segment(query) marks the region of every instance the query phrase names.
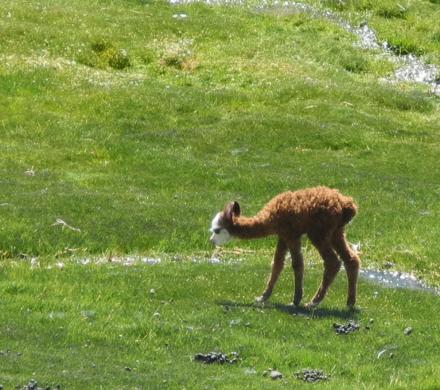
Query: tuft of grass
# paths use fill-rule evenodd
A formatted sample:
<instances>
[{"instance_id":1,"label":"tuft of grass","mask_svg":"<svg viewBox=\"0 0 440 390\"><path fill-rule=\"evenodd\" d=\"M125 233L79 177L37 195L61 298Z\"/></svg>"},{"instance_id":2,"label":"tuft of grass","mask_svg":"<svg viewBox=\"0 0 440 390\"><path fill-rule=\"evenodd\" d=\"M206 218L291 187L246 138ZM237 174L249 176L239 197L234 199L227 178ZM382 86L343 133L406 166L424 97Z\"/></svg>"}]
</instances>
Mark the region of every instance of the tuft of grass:
<instances>
[{"instance_id":1,"label":"tuft of grass","mask_svg":"<svg viewBox=\"0 0 440 390\"><path fill-rule=\"evenodd\" d=\"M389 47L395 54L400 55L405 55L412 54L420 56L425 53L424 48L420 46L420 44L415 42L411 39L397 37L389 39Z\"/></svg>"},{"instance_id":2,"label":"tuft of grass","mask_svg":"<svg viewBox=\"0 0 440 390\"><path fill-rule=\"evenodd\" d=\"M191 48L192 44L192 40L179 40L181 41L166 43L165 47L159 56L159 65L163 68L167 67L174 68L178 70L187 71L193 71L198 67L198 63Z\"/></svg>"},{"instance_id":3,"label":"tuft of grass","mask_svg":"<svg viewBox=\"0 0 440 390\"><path fill-rule=\"evenodd\" d=\"M400 4L395 4L394 2L390 4L381 4L378 9L375 10L375 11L377 15L386 19L392 19L394 18L403 19L407 17L409 11L409 7L405 7Z\"/></svg>"},{"instance_id":4,"label":"tuft of grass","mask_svg":"<svg viewBox=\"0 0 440 390\"><path fill-rule=\"evenodd\" d=\"M369 71L370 67L369 61L363 56L359 54L354 54L356 55L348 55L341 58L341 64L344 69L350 72L355 73L364 73Z\"/></svg>"},{"instance_id":5,"label":"tuft of grass","mask_svg":"<svg viewBox=\"0 0 440 390\"><path fill-rule=\"evenodd\" d=\"M93 68L104 69L113 68L111 69L122 70L131 66L131 62L127 52L125 49L118 49L111 44L104 41L96 41L91 43L89 48L81 51L77 58L78 62Z\"/></svg>"}]
</instances>

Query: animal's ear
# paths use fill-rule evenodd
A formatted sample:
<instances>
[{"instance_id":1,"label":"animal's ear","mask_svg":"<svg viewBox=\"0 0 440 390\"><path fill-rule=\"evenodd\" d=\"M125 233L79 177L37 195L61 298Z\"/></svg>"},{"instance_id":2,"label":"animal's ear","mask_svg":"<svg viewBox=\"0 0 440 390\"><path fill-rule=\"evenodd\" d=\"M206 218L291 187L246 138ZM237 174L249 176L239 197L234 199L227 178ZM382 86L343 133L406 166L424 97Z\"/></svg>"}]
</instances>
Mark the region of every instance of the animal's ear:
<instances>
[{"instance_id":1,"label":"animal's ear","mask_svg":"<svg viewBox=\"0 0 440 390\"><path fill-rule=\"evenodd\" d=\"M230 220L234 216L238 217L239 215L240 217L240 206L238 202L234 201L233 201L229 203L228 203L225 208L225 214L226 218Z\"/></svg>"}]
</instances>

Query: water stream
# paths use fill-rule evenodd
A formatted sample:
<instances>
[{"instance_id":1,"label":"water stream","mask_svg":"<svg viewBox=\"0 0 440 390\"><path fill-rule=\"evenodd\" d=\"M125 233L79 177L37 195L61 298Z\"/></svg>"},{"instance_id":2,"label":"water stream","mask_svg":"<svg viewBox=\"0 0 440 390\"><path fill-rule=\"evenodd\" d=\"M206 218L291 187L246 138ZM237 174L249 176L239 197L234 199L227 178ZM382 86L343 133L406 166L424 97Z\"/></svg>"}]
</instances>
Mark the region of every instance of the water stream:
<instances>
[{"instance_id":1,"label":"water stream","mask_svg":"<svg viewBox=\"0 0 440 390\"><path fill-rule=\"evenodd\" d=\"M169 0L169 3L174 5L187 4L198 2L210 5L249 6L257 10L268 11L285 14L292 13L306 13L315 18L322 18L335 23L343 29L355 35L359 40L354 44L361 49L372 49L378 51L379 55L396 64L396 69L393 75L383 80L390 82L411 82L423 84L429 87L432 93L440 96L440 74L439 70L435 65L427 63L422 58L412 54L402 55L395 54L387 41L380 42L375 33L365 21L358 26L354 26L332 11L314 8L310 5L304 3L292 1L270 0L260 0L258 4L245 2L247 0Z\"/></svg>"},{"instance_id":2,"label":"water stream","mask_svg":"<svg viewBox=\"0 0 440 390\"><path fill-rule=\"evenodd\" d=\"M430 292L437 295L440 295L440 289L429 286L425 283L417 278L413 275L408 273L396 271L372 269L361 269L360 273L360 277L371 282L379 285L386 288L391 288L406 289Z\"/></svg>"}]
</instances>

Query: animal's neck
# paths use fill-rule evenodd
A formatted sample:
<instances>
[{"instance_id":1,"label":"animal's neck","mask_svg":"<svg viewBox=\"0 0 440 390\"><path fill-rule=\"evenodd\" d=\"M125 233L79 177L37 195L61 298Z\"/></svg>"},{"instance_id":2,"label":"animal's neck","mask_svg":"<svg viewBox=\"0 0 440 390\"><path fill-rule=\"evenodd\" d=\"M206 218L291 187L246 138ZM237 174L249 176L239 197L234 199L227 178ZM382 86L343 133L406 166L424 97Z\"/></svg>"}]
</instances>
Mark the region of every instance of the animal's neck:
<instances>
[{"instance_id":1,"label":"animal's neck","mask_svg":"<svg viewBox=\"0 0 440 390\"><path fill-rule=\"evenodd\" d=\"M267 220L258 216L253 217L239 217L234 220L232 228L230 232L233 236L246 239L259 238L267 236L274 233L273 227L271 225Z\"/></svg>"}]
</instances>

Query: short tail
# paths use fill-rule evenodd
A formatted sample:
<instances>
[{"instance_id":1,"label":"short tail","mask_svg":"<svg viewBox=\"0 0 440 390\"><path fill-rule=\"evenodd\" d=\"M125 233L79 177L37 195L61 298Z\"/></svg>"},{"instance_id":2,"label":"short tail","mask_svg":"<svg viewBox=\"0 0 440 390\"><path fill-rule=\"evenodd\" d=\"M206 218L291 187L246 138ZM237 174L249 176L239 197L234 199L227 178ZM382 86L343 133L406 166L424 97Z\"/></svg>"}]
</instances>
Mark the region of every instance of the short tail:
<instances>
[{"instance_id":1,"label":"short tail","mask_svg":"<svg viewBox=\"0 0 440 390\"><path fill-rule=\"evenodd\" d=\"M346 203L345 203L342 208L342 220L344 225L348 224L354 217L356 215L357 211L357 206L352 202L354 201L350 201Z\"/></svg>"}]
</instances>

